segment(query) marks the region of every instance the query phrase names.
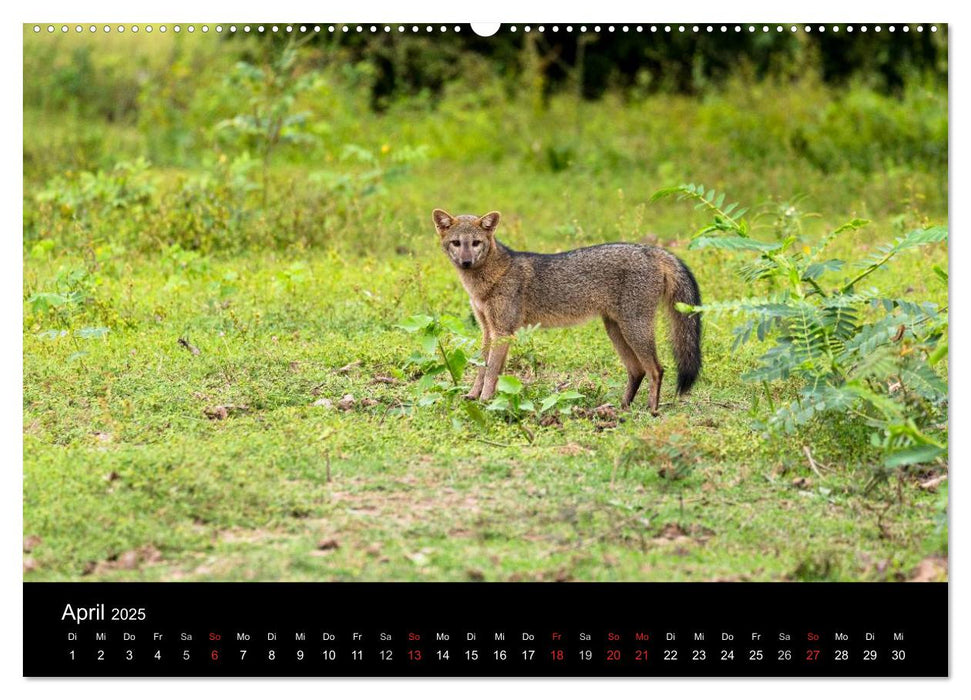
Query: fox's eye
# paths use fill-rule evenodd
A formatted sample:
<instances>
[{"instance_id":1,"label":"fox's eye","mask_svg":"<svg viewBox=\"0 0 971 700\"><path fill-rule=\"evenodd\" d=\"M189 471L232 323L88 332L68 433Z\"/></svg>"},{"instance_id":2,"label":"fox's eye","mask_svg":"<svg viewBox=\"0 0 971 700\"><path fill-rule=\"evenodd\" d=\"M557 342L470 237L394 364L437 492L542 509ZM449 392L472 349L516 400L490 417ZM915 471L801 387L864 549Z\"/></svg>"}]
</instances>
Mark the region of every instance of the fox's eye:
<instances>
[{"instance_id":1,"label":"fox's eye","mask_svg":"<svg viewBox=\"0 0 971 700\"><path fill-rule=\"evenodd\" d=\"M456 240L453 240L450 242L453 247L458 247L461 245L460 241Z\"/></svg>"},{"instance_id":2,"label":"fox's eye","mask_svg":"<svg viewBox=\"0 0 971 700\"><path fill-rule=\"evenodd\" d=\"M481 241L477 240L473 240L471 244L473 248L474 247L478 247L481 245Z\"/></svg>"}]
</instances>

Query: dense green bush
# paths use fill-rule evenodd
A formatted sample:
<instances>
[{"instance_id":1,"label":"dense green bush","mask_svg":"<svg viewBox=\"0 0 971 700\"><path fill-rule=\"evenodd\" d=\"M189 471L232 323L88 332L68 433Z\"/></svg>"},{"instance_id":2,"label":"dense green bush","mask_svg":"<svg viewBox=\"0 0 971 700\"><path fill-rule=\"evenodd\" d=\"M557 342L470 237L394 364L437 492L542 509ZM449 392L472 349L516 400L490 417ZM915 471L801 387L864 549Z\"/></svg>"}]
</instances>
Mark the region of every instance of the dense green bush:
<instances>
[{"instance_id":1,"label":"dense green bush","mask_svg":"<svg viewBox=\"0 0 971 700\"><path fill-rule=\"evenodd\" d=\"M576 167L609 168L620 163L663 162L695 134L678 135L686 127L701 129L716 149L729 149L734 156L767 161L799 156L824 173L854 170L867 173L901 163L929 169L947 164L947 103L937 58L945 35L917 37L912 31L909 36L854 37L854 43L910 47L907 87L890 90L861 73L844 88L842 73L814 36L735 37L614 36L609 42L601 37L499 37L489 41L458 36L443 44L420 36L331 37L285 43L238 36L229 41L212 36L31 36L25 43L25 109L37 115L61 111L83 120L53 145L76 170L101 168L142 155L159 165L185 167L199 166L214 149L235 157L243 148L265 163L276 157L291 163L321 162L351 142L368 149L429 145L431 158L516 158L557 173ZM597 79L597 99L624 111L641 112L642 152L631 154L628 141L639 138L595 123L574 82L595 75L594 64L613 50L622 54L613 65L631 80ZM49 176L46 155L52 144L25 142L26 175ZM104 122L136 128L140 143L105 144ZM679 59L685 65L691 86L666 83ZM854 47L846 65L874 62ZM845 42L837 41L828 49L835 57L847 53ZM576 73L578 47L583 46L586 73ZM689 99L671 97L671 92L699 94ZM760 61L727 57L739 53Z\"/></svg>"},{"instance_id":2,"label":"dense green bush","mask_svg":"<svg viewBox=\"0 0 971 700\"><path fill-rule=\"evenodd\" d=\"M790 139L795 151L825 173L837 172L848 167L866 173L901 165L931 169L947 167L948 122L946 96L914 86L898 100L861 88L840 95L828 104L818 119L800 125L792 131Z\"/></svg>"},{"instance_id":3,"label":"dense green bush","mask_svg":"<svg viewBox=\"0 0 971 700\"><path fill-rule=\"evenodd\" d=\"M946 226L918 228L894 239L858 262L826 257L827 248L840 237L870 223L856 218L838 227L812 245L796 249L797 236L777 227L776 240L755 239L738 203L725 204L725 196L695 183L657 191L653 200L671 196L691 201L712 214L712 221L693 235L691 247L746 254L750 257L738 268L743 280L762 296L712 302L699 306L680 305L681 311L714 315L742 316L746 321L734 330L734 350L753 339L770 345L744 379L765 385L764 426L773 432L792 432L810 423L837 433L844 431L847 417L862 419L871 429L870 441L886 469L946 460L948 386L935 369L947 365L947 310L934 303L890 296L870 284L870 277L903 252L948 240ZM798 380L798 396L777 406L767 384L791 378ZM925 276L947 286L947 273L937 266L925 270Z\"/></svg>"},{"instance_id":4,"label":"dense green bush","mask_svg":"<svg viewBox=\"0 0 971 700\"><path fill-rule=\"evenodd\" d=\"M770 70L763 79L742 62L732 74L706 84L703 96L692 97L614 84L594 104L563 88L550 91L544 69L552 46L537 38L501 58L473 50L449 54L459 64L439 70L441 81L433 90L391 90L373 113L372 94L380 75L352 40L271 42L243 36L227 41L211 36L92 37L72 36L32 37L25 43L25 64L51 82L51 93L24 92L33 124L24 144L24 238L29 246L41 238L61 241L114 240L138 250L159 250L173 244L207 252L333 243L333 231L386 217L392 185L405 173L434 171L442 165L470 170L506 162L511 177L557 176L570 188L587 177L623 180L634 196L642 196L657 178L695 177L686 164L705 161L721 180L746 178L758 198L798 186L771 182L772 169L799 170L800 176L818 182L817 174L843 174L855 184L895 167L907 168L908 188L939 203L947 189L928 184L947 162L947 98L933 81L917 80L895 97L859 84L837 89L820 81L813 53L799 50L805 75ZM104 81L134 88L133 107L112 117L96 105L73 109ZM401 56L420 62L405 37L373 37L389 43L370 58L379 62ZM522 81L511 81L504 67L515 61ZM382 225L374 235L391 244L394 236ZM76 52L84 58L75 66L67 59ZM930 175L915 184L913 176L922 170ZM142 163L138 172L125 172L130 163ZM883 186L899 188L899 176ZM51 109L65 110L55 119Z\"/></svg>"},{"instance_id":5,"label":"dense green bush","mask_svg":"<svg viewBox=\"0 0 971 700\"><path fill-rule=\"evenodd\" d=\"M348 143L332 168L315 170L299 181L270 174L247 150L237 157L213 156L202 171L171 177L142 160L119 163L110 169L55 175L25 205L25 242L32 246L45 239L75 249L98 243L109 242L144 252L157 252L174 245L207 253L317 245L332 242L332 232L349 224L361 224L375 215L375 197L385 194L388 186L426 158L425 149L402 148L378 153ZM264 195L271 184L273 197Z\"/></svg>"}]
</instances>

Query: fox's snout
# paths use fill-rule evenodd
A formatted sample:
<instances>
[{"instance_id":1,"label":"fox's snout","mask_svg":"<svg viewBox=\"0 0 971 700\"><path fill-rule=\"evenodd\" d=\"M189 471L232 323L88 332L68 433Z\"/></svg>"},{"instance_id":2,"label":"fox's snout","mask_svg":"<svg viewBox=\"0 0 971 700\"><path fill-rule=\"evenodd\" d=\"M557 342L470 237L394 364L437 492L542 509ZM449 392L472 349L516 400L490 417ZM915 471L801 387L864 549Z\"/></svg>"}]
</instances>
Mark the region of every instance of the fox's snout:
<instances>
[{"instance_id":1,"label":"fox's snout","mask_svg":"<svg viewBox=\"0 0 971 700\"><path fill-rule=\"evenodd\" d=\"M462 267L467 269L471 267L472 265L472 261L470 260L462 260L460 263Z\"/></svg>"}]
</instances>

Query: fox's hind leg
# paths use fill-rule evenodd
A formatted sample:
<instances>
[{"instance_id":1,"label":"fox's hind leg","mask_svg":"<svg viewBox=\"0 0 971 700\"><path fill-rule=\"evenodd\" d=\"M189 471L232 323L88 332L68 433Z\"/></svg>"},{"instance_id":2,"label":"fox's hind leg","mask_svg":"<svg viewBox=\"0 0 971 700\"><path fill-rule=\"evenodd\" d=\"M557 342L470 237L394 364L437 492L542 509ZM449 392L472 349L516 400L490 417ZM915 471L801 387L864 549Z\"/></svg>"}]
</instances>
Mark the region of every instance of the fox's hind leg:
<instances>
[{"instance_id":1,"label":"fox's hind leg","mask_svg":"<svg viewBox=\"0 0 971 700\"><path fill-rule=\"evenodd\" d=\"M628 376L628 383L621 406L623 408L629 407L637 392L646 373L635 353L625 340L619 325L607 316L603 316L603 321L607 333L623 363L627 370Z\"/></svg>"},{"instance_id":2,"label":"fox's hind leg","mask_svg":"<svg viewBox=\"0 0 971 700\"><path fill-rule=\"evenodd\" d=\"M648 316L620 321L618 325L628 346L633 350L642 368L646 369L650 382L650 392L649 407L652 414L657 416L660 399L661 384L664 371L657 357L654 327L654 309L651 309Z\"/></svg>"}]
</instances>

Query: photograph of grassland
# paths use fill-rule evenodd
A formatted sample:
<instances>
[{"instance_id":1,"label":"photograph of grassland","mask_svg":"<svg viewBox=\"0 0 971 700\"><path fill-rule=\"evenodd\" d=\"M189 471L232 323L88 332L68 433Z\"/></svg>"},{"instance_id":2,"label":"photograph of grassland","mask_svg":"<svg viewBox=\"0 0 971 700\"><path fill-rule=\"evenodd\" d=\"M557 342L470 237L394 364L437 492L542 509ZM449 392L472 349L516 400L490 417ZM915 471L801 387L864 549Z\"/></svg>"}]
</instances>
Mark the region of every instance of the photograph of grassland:
<instances>
[{"instance_id":1,"label":"photograph of grassland","mask_svg":"<svg viewBox=\"0 0 971 700\"><path fill-rule=\"evenodd\" d=\"M248 31L225 24L98 32L24 29L23 260L24 580L697 581L934 581L947 579L948 365L948 115L946 26L892 32L796 31L686 33L503 26L495 37L394 26ZM436 207L455 215L501 212L496 238L514 250L550 253L617 241L655 245L685 261L697 279L702 304L678 306L702 321L702 370L690 393L678 396L666 316L659 314L658 351L666 373L657 417L649 411L647 382L629 408L620 407L628 377L599 319L571 328L527 327L508 339L508 361L489 401L465 399L483 359L478 324L432 219Z\"/></svg>"}]
</instances>

